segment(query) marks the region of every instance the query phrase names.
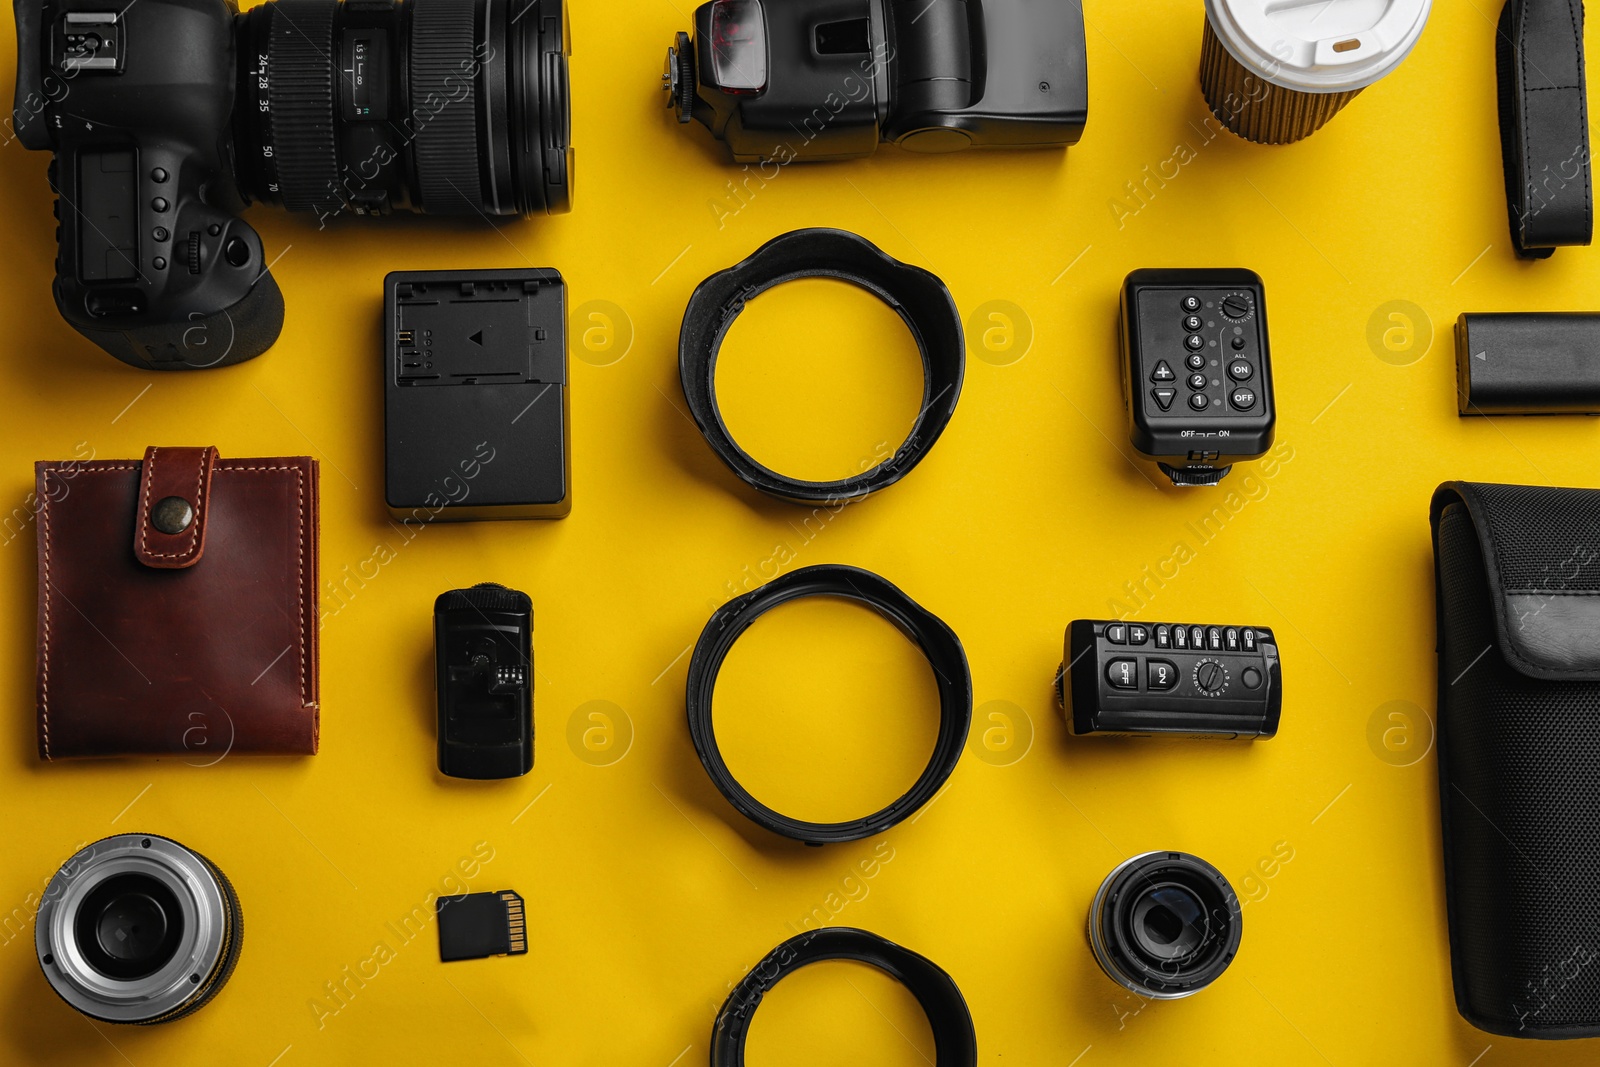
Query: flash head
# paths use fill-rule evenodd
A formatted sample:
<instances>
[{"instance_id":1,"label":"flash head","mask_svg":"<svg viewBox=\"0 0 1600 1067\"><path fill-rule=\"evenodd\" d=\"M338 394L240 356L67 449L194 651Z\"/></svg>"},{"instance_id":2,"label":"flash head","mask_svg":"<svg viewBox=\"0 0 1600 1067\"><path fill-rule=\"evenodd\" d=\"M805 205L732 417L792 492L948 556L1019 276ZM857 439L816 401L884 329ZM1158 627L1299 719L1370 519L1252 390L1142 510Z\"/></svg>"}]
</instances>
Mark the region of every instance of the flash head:
<instances>
[{"instance_id":1,"label":"flash head","mask_svg":"<svg viewBox=\"0 0 1600 1067\"><path fill-rule=\"evenodd\" d=\"M846 159L870 155L882 141L920 152L946 152L971 147L1065 146L1078 142L1088 113L1084 26L1080 0L1041 4L1026 0L826 0L712 0L695 11L693 34L679 32L668 51L663 86L680 123L698 120L742 162Z\"/></svg>"}]
</instances>

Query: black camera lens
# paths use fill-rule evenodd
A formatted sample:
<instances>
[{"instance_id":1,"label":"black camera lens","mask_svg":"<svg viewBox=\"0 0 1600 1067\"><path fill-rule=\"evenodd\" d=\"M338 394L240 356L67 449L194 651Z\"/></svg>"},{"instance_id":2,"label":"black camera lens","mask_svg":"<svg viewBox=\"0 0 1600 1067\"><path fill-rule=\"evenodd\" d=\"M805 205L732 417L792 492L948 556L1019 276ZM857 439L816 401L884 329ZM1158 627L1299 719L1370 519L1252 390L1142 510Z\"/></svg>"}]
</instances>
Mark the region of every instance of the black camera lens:
<instances>
[{"instance_id":1,"label":"black camera lens","mask_svg":"<svg viewBox=\"0 0 1600 1067\"><path fill-rule=\"evenodd\" d=\"M565 212L570 206L571 164L565 14L561 0L273 0L238 16L239 90L234 124L239 185L253 197L326 217L344 211L369 215L404 210L447 215L528 215Z\"/></svg>"},{"instance_id":2,"label":"black camera lens","mask_svg":"<svg viewBox=\"0 0 1600 1067\"><path fill-rule=\"evenodd\" d=\"M1208 862L1181 852L1151 852L1130 859L1111 872L1095 896L1089 919L1089 940L1097 961L1110 978L1138 994L1157 999L1176 999L1194 994L1221 976L1236 955L1242 935L1242 913L1235 894L1224 876Z\"/></svg>"},{"instance_id":3,"label":"black camera lens","mask_svg":"<svg viewBox=\"0 0 1600 1067\"><path fill-rule=\"evenodd\" d=\"M208 1002L230 978L242 945L242 915L237 897L223 873L204 857L168 839L153 835L125 834L103 839L83 849L58 870L45 890L36 921L36 948L41 968L59 996L78 1011L106 1022L149 1024L185 1017Z\"/></svg>"}]
</instances>

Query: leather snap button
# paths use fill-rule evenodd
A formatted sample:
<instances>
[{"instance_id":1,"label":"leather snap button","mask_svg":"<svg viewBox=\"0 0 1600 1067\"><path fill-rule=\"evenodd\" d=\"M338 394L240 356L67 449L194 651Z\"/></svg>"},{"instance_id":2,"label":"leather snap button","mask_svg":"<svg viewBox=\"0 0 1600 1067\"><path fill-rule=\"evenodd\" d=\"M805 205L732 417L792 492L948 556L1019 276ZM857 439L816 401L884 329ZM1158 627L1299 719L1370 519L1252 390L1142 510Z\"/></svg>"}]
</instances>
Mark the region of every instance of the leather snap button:
<instances>
[{"instance_id":1,"label":"leather snap button","mask_svg":"<svg viewBox=\"0 0 1600 1067\"><path fill-rule=\"evenodd\" d=\"M180 534L189 528L194 518L194 509L188 501L179 496L169 496L158 501L152 508L150 522L157 530L168 535Z\"/></svg>"}]
</instances>

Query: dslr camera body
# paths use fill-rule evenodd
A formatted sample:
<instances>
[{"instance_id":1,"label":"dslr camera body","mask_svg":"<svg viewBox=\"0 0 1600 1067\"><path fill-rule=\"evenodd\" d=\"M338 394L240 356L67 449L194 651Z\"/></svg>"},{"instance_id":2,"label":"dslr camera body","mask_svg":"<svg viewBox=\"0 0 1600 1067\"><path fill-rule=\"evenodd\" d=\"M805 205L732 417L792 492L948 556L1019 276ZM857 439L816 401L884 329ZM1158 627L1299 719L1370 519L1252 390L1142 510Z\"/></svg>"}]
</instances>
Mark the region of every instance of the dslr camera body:
<instances>
[{"instance_id":1,"label":"dslr camera body","mask_svg":"<svg viewBox=\"0 0 1600 1067\"><path fill-rule=\"evenodd\" d=\"M232 0L15 0L19 66L12 128L24 147L55 153L50 173L59 224L54 297L65 321L113 356L137 367L160 370L225 366L255 357L275 342L283 323L283 301L257 233L237 216L253 200L329 218L338 214L379 215L397 210L488 217L566 212L571 162L565 15L562 0L274 0L240 14Z\"/></svg>"},{"instance_id":2,"label":"dslr camera body","mask_svg":"<svg viewBox=\"0 0 1600 1067\"><path fill-rule=\"evenodd\" d=\"M86 337L125 363L156 370L237 363L261 352L277 338L285 314L281 293L266 266L261 239L237 214L247 205L234 176L231 134L235 81L234 8L221 0L144 0L128 5L82 0L15 0L19 66L12 128L25 148L55 152L49 172L59 222L54 297L62 317Z\"/></svg>"},{"instance_id":3,"label":"dslr camera body","mask_svg":"<svg viewBox=\"0 0 1600 1067\"><path fill-rule=\"evenodd\" d=\"M849 159L871 154L882 141L920 152L946 152L977 146L1065 146L1078 142L1087 117L1087 73L1081 0L713 0L695 10L693 37L681 31L668 52L663 84L681 123L697 120L728 145L737 162Z\"/></svg>"}]
</instances>

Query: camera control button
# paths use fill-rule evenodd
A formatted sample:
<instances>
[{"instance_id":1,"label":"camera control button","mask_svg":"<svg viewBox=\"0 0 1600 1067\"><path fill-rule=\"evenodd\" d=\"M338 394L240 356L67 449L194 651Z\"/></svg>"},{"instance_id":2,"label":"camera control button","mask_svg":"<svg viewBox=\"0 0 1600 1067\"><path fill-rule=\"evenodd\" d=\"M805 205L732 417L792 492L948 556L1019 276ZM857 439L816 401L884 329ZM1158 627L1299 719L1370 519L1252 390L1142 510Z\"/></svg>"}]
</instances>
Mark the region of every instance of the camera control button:
<instances>
[{"instance_id":1,"label":"camera control button","mask_svg":"<svg viewBox=\"0 0 1600 1067\"><path fill-rule=\"evenodd\" d=\"M1254 407L1256 402L1256 392L1253 388L1245 387L1235 388L1231 396L1232 405L1239 410L1248 410Z\"/></svg>"},{"instance_id":2,"label":"camera control button","mask_svg":"<svg viewBox=\"0 0 1600 1067\"><path fill-rule=\"evenodd\" d=\"M152 200L151 204L152 210L159 213L166 212L170 206L168 201L165 198L157 197Z\"/></svg>"},{"instance_id":3,"label":"camera control button","mask_svg":"<svg viewBox=\"0 0 1600 1067\"><path fill-rule=\"evenodd\" d=\"M1147 643L1149 639L1149 630L1147 626L1140 624L1129 624L1127 633L1128 637L1128 643L1131 645L1143 645Z\"/></svg>"},{"instance_id":4,"label":"camera control button","mask_svg":"<svg viewBox=\"0 0 1600 1067\"><path fill-rule=\"evenodd\" d=\"M1113 644L1125 644L1127 640L1127 625L1122 623L1110 623L1105 627L1104 634L1106 640Z\"/></svg>"},{"instance_id":5,"label":"camera control button","mask_svg":"<svg viewBox=\"0 0 1600 1067\"><path fill-rule=\"evenodd\" d=\"M1241 683L1248 689L1254 690L1260 686L1262 681L1262 674L1255 668L1251 667L1244 670L1241 674Z\"/></svg>"},{"instance_id":6,"label":"camera control button","mask_svg":"<svg viewBox=\"0 0 1600 1067\"><path fill-rule=\"evenodd\" d=\"M1107 668L1106 675L1108 682L1114 687L1120 689L1138 689L1138 667L1136 661L1131 659L1118 659L1110 662Z\"/></svg>"},{"instance_id":7,"label":"camera control button","mask_svg":"<svg viewBox=\"0 0 1600 1067\"><path fill-rule=\"evenodd\" d=\"M1193 313L1201 309L1202 304L1199 298L1193 295L1190 295L1183 298L1181 305L1182 309L1188 313Z\"/></svg>"},{"instance_id":8,"label":"camera control button","mask_svg":"<svg viewBox=\"0 0 1600 1067\"><path fill-rule=\"evenodd\" d=\"M1221 651L1223 647L1223 637L1221 628L1213 626L1207 630L1207 648L1213 651Z\"/></svg>"},{"instance_id":9,"label":"camera control button","mask_svg":"<svg viewBox=\"0 0 1600 1067\"><path fill-rule=\"evenodd\" d=\"M1202 319L1195 315L1190 315L1183 320L1184 329L1192 333L1197 333L1202 329L1204 324Z\"/></svg>"},{"instance_id":10,"label":"camera control button","mask_svg":"<svg viewBox=\"0 0 1600 1067\"><path fill-rule=\"evenodd\" d=\"M1229 376L1236 381L1241 382L1249 380L1253 375L1253 366L1245 359L1236 359L1230 362L1228 369Z\"/></svg>"},{"instance_id":11,"label":"camera control button","mask_svg":"<svg viewBox=\"0 0 1600 1067\"><path fill-rule=\"evenodd\" d=\"M157 167L151 173L151 180L159 184L164 183L168 180L169 176L168 172L164 168Z\"/></svg>"},{"instance_id":12,"label":"camera control button","mask_svg":"<svg viewBox=\"0 0 1600 1067\"><path fill-rule=\"evenodd\" d=\"M1151 379L1155 382L1170 382L1176 380L1176 376L1174 371L1166 361L1163 360L1158 362L1151 374Z\"/></svg>"},{"instance_id":13,"label":"camera control button","mask_svg":"<svg viewBox=\"0 0 1600 1067\"><path fill-rule=\"evenodd\" d=\"M241 238L232 237L226 243L224 253L227 262L236 268L245 266L250 260L251 256L249 245Z\"/></svg>"},{"instance_id":14,"label":"camera control button","mask_svg":"<svg viewBox=\"0 0 1600 1067\"><path fill-rule=\"evenodd\" d=\"M1176 395L1176 390L1172 388L1157 388L1152 390L1152 396L1162 411L1166 411L1170 409Z\"/></svg>"},{"instance_id":15,"label":"camera control button","mask_svg":"<svg viewBox=\"0 0 1600 1067\"><path fill-rule=\"evenodd\" d=\"M1179 679L1179 674L1175 665L1169 661L1158 659L1150 659L1146 665L1147 677L1147 685L1150 690L1165 691L1174 688Z\"/></svg>"},{"instance_id":16,"label":"camera control button","mask_svg":"<svg viewBox=\"0 0 1600 1067\"><path fill-rule=\"evenodd\" d=\"M1235 335L1230 342L1232 348L1237 351L1242 350L1246 347L1246 338L1242 335Z\"/></svg>"},{"instance_id":17,"label":"camera control button","mask_svg":"<svg viewBox=\"0 0 1600 1067\"><path fill-rule=\"evenodd\" d=\"M1204 393L1195 393L1190 396L1189 401L1190 407L1197 411L1204 411L1208 406L1208 400Z\"/></svg>"},{"instance_id":18,"label":"camera control button","mask_svg":"<svg viewBox=\"0 0 1600 1067\"><path fill-rule=\"evenodd\" d=\"M1233 627L1228 627L1224 632L1224 639L1225 649L1230 652L1236 652L1240 651L1240 638L1239 631Z\"/></svg>"},{"instance_id":19,"label":"camera control button","mask_svg":"<svg viewBox=\"0 0 1600 1067\"><path fill-rule=\"evenodd\" d=\"M1205 343L1204 338L1197 334L1190 334L1185 339L1184 343L1187 348L1192 351L1197 351L1204 347Z\"/></svg>"},{"instance_id":20,"label":"camera control button","mask_svg":"<svg viewBox=\"0 0 1600 1067\"><path fill-rule=\"evenodd\" d=\"M1255 652L1257 647L1257 632L1251 628L1244 628L1241 632L1241 639L1244 651L1249 652Z\"/></svg>"},{"instance_id":21,"label":"camera control button","mask_svg":"<svg viewBox=\"0 0 1600 1067\"><path fill-rule=\"evenodd\" d=\"M1161 624L1153 628L1154 643L1156 648L1166 649L1172 647L1172 629L1169 625Z\"/></svg>"}]
</instances>

